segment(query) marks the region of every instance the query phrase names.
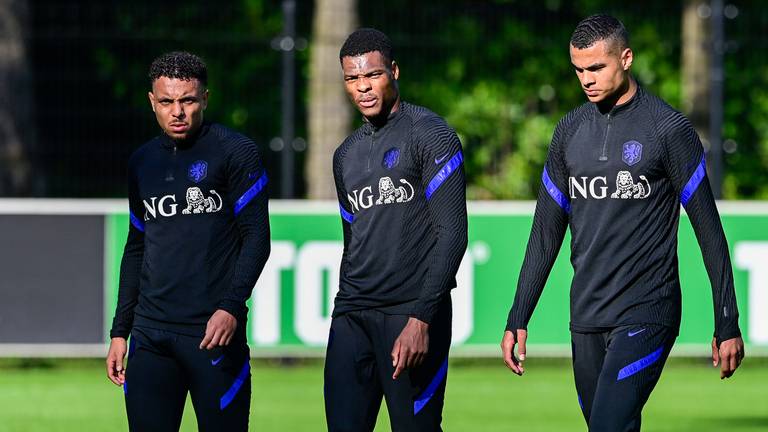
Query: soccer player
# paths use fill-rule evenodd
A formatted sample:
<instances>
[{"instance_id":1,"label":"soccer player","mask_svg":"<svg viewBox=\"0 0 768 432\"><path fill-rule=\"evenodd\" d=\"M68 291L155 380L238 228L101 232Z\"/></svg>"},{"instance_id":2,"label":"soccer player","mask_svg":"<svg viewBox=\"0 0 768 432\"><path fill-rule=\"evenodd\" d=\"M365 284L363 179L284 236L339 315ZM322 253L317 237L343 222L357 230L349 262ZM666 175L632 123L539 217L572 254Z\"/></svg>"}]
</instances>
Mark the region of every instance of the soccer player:
<instances>
[{"instance_id":1,"label":"soccer player","mask_svg":"<svg viewBox=\"0 0 768 432\"><path fill-rule=\"evenodd\" d=\"M184 52L172 52L159 57L151 64L149 100L162 133L141 146L131 157L128 164L130 226L120 271L118 303L111 331L111 343L106 361L108 379L124 388L129 427L136 431L178 431L186 398L190 392L200 431L247 431L250 401L249 349L246 340L247 301L270 252L266 176L258 149L252 140L221 125L202 120L208 100L206 64L197 56ZM127 369L123 360L128 350Z\"/></svg>"},{"instance_id":2,"label":"soccer player","mask_svg":"<svg viewBox=\"0 0 768 432\"><path fill-rule=\"evenodd\" d=\"M339 52L346 92L365 120L363 125L349 136L334 152L333 170L340 206L344 243L339 292L336 297L325 362L325 404L328 430L333 431L373 431L383 395L386 401L393 431L440 431L452 318L450 291L456 285L455 276L467 244L467 225L462 147L456 133L438 116L425 108L401 101L398 88L399 70L389 38L378 30L364 28L350 34Z\"/></svg>"},{"instance_id":3,"label":"soccer player","mask_svg":"<svg viewBox=\"0 0 768 432\"><path fill-rule=\"evenodd\" d=\"M704 150L692 126L684 116L637 84L629 72L634 58L623 23L608 15L592 15L578 24L570 40L570 59L588 102L568 113L556 126L544 169L531 234L501 347L506 365L521 376L526 352L527 325L556 258L567 227L572 230L571 259L574 270L570 300L573 367L580 406L591 431L639 431L641 411L657 381L677 335L681 316L681 299L676 248L680 203L684 206L696 233L712 287L715 323L712 345L713 364L721 364L721 378L731 377L744 356L727 243L706 174Z\"/></svg>"}]
</instances>

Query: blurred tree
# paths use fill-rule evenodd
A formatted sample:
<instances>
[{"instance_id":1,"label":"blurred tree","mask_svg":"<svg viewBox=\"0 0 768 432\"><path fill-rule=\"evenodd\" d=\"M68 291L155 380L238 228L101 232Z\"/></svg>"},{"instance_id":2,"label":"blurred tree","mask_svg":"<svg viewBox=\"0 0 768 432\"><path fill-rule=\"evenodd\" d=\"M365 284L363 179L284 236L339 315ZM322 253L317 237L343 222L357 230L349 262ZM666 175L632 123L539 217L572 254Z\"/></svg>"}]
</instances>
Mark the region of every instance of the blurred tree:
<instances>
[{"instance_id":1,"label":"blurred tree","mask_svg":"<svg viewBox=\"0 0 768 432\"><path fill-rule=\"evenodd\" d=\"M312 47L310 55L309 75L308 128L309 135L308 146L308 156L306 165L307 197L313 199L336 199L336 193L332 173L332 157L335 149L343 140L351 128L352 109L345 95L338 57L339 50L347 35L353 31L357 24L356 8L356 0L316 0L312 33Z\"/></svg>"},{"instance_id":2,"label":"blurred tree","mask_svg":"<svg viewBox=\"0 0 768 432\"><path fill-rule=\"evenodd\" d=\"M34 194L34 180L31 174L30 152L34 144L34 129L32 115L32 91L24 33L28 23L28 6L25 0L0 0L0 196L21 196Z\"/></svg>"},{"instance_id":3,"label":"blurred tree","mask_svg":"<svg viewBox=\"0 0 768 432\"><path fill-rule=\"evenodd\" d=\"M681 73L682 87L682 111L688 116L705 145L708 146L709 140L709 129L710 65L711 61L710 48L710 26L706 16L702 16L707 5L700 0L685 0L682 18L682 69Z\"/></svg>"}]
</instances>

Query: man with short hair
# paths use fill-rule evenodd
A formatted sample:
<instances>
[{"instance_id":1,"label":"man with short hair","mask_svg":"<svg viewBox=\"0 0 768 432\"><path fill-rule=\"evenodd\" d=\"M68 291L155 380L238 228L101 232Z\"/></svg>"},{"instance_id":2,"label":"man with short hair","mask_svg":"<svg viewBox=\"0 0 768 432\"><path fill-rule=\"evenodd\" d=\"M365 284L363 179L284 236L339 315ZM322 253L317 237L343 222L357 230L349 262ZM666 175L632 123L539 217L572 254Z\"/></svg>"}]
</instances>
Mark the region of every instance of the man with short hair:
<instances>
[{"instance_id":1,"label":"man with short hair","mask_svg":"<svg viewBox=\"0 0 768 432\"><path fill-rule=\"evenodd\" d=\"M348 36L339 53L346 90L351 100L364 117L364 123L339 146L334 155L333 169L342 220L344 243L339 290L335 300L325 365L325 406L329 431L373 431L383 394L386 400L392 428L398 431L440 431L451 334L451 289L456 286L455 276L467 244L467 224L462 149L458 137L442 118L424 108L401 101L397 82L399 71L388 37L375 29L359 29Z\"/></svg>"},{"instance_id":2,"label":"man with short hair","mask_svg":"<svg viewBox=\"0 0 768 432\"><path fill-rule=\"evenodd\" d=\"M111 343L106 361L108 379L124 388L130 430L143 431L178 431L186 398L190 392L200 431L247 431L250 402L249 349L246 340L247 301L270 253L270 242L266 187L267 179L257 147L252 140L221 125L204 121L203 114L208 102L207 69L201 58L186 52L170 52L159 57L151 64L149 100L162 133L139 148L131 157L128 164L130 227L121 266L118 302L111 332ZM123 365L128 350L128 368ZM130 349L125 346L130 334Z\"/></svg>"},{"instance_id":3,"label":"man with short hair","mask_svg":"<svg viewBox=\"0 0 768 432\"><path fill-rule=\"evenodd\" d=\"M530 238L501 347L506 365L521 376L526 353L527 325L556 258L567 227L572 230L571 259L574 270L571 292L571 323L573 366L579 404L591 431L640 431L641 411L657 381L677 335L681 316L681 300L676 249L680 203L684 206L698 239L712 286L716 326L712 343L713 364L721 364L721 378L731 377L744 356L728 248L706 174L704 150L692 126L684 116L637 84L630 74L633 58L626 29L615 17L595 14L578 23L570 42L570 58L588 102L570 112L557 124L545 165Z\"/></svg>"}]
</instances>

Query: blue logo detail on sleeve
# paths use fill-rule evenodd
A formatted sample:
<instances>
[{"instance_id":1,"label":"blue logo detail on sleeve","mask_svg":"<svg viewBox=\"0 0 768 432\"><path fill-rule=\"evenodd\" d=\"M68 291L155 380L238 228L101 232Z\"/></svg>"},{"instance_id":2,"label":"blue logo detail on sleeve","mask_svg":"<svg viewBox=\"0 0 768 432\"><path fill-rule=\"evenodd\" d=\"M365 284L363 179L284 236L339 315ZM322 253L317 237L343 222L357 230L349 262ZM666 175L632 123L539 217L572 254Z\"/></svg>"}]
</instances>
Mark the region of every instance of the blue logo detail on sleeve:
<instances>
[{"instance_id":1,"label":"blue logo detail on sleeve","mask_svg":"<svg viewBox=\"0 0 768 432\"><path fill-rule=\"evenodd\" d=\"M235 202L234 212L236 216L240 213L247 204L252 200L263 190L266 185L268 181L266 172Z\"/></svg>"},{"instance_id":2,"label":"blue logo detail on sleeve","mask_svg":"<svg viewBox=\"0 0 768 432\"><path fill-rule=\"evenodd\" d=\"M645 331L647 329L645 328L642 329L637 331L629 331L628 334L629 337L632 337Z\"/></svg>"},{"instance_id":3,"label":"blue logo detail on sleeve","mask_svg":"<svg viewBox=\"0 0 768 432\"><path fill-rule=\"evenodd\" d=\"M340 205L339 206L342 219L349 223L353 222L355 218L353 214L349 212Z\"/></svg>"},{"instance_id":4,"label":"blue logo detail on sleeve","mask_svg":"<svg viewBox=\"0 0 768 432\"><path fill-rule=\"evenodd\" d=\"M619 381L635 374L648 367L660 359L665 348L662 346L652 353L622 368L618 373L617 377L617 381Z\"/></svg>"},{"instance_id":5,"label":"blue logo detail on sleeve","mask_svg":"<svg viewBox=\"0 0 768 432\"><path fill-rule=\"evenodd\" d=\"M681 204L685 207L702 181L706 176L706 165L705 156L703 156L697 168L683 189L680 198Z\"/></svg>"},{"instance_id":6,"label":"blue logo detail on sleeve","mask_svg":"<svg viewBox=\"0 0 768 432\"><path fill-rule=\"evenodd\" d=\"M446 358L428 386L418 397L414 402L414 415L418 414L424 407L435 393L447 374L448 362L447 356Z\"/></svg>"},{"instance_id":7,"label":"blue logo detail on sleeve","mask_svg":"<svg viewBox=\"0 0 768 432\"><path fill-rule=\"evenodd\" d=\"M546 166L545 167L542 174L542 182L546 189L548 193L559 206L564 210L566 214L570 214L571 208L570 203L568 199L559 189L554 183L549 176Z\"/></svg>"},{"instance_id":8,"label":"blue logo detail on sleeve","mask_svg":"<svg viewBox=\"0 0 768 432\"><path fill-rule=\"evenodd\" d=\"M145 226L143 222L138 218L130 211L129 212L129 216L131 224L138 230L142 232L142 234L145 230Z\"/></svg>"},{"instance_id":9,"label":"blue logo detail on sleeve","mask_svg":"<svg viewBox=\"0 0 768 432\"><path fill-rule=\"evenodd\" d=\"M382 161L382 166L388 169L392 169L399 164L400 150L399 148L393 147L386 152Z\"/></svg>"},{"instance_id":10,"label":"blue logo detail on sleeve","mask_svg":"<svg viewBox=\"0 0 768 432\"><path fill-rule=\"evenodd\" d=\"M204 179L207 175L207 170L208 166L207 162L202 160L198 160L191 165L188 170L188 179L196 183L197 183Z\"/></svg>"},{"instance_id":11,"label":"blue logo detail on sleeve","mask_svg":"<svg viewBox=\"0 0 768 432\"><path fill-rule=\"evenodd\" d=\"M429 200L434 193L452 173L456 171L463 162L463 154L460 149L438 172L431 180L426 189L426 198Z\"/></svg>"},{"instance_id":12,"label":"blue logo detail on sleeve","mask_svg":"<svg viewBox=\"0 0 768 432\"><path fill-rule=\"evenodd\" d=\"M622 159L627 165L632 166L639 162L642 158L642 144L637 141L632 140L627 142L623 143Z\"/></svg>"}]
</instances>

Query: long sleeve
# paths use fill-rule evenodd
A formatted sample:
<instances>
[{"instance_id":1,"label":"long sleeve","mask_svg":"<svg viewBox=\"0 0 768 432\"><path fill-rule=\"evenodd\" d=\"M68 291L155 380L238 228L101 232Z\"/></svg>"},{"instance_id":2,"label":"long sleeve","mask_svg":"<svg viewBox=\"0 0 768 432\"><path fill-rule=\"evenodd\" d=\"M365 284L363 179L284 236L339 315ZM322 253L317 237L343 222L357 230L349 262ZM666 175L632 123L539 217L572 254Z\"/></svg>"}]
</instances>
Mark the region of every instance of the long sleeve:
<instances>
[{"instance_id":1,"label":"long sleeve","mask_svg":"<svg viewBox=\"0 0 768 432\"><path fill-rule=\"evenodd\" d=\"M265 265L270 253L270 230L268 214L268 193L266 188L268 181L267 175L262 165L261 157L257 147L251 140L241 136L229 156L227 175L229 187L230 202L234 203L234 214L235 222L240 234L240 248L235 264L230 287L219 302L218 307L232 314L239 319L246 314L246 300L250 297L255 284Z\"/></svg>"},{"instance_id":2,"label":"long sleeve","mask_svg":"<svg viewBox=\"0 0 768 432\"><path fill-rule=\"evenodd\" d=\"M335 186L339 203L339 208L342 221L343 243L344 244L342 261L344 261L348 253L349 243L351 236L351 229L350 225L354 222L354 215L347 199L342 175L343 163L343 151L346 147L342 146L334 152L333 163L333 173Z\"/></svg>"},{"instance_id":3,"label":"long sleeve","mask_svg":"<svg viewBox=\"0 0 768 432\"><path fill-rule=\"evenodd\" d=\"M735 295L732 269L727 242L707 176L703 147L695 131L689 121L681 113L673 113L660 126L660 133L665 141L665 168L676 191L689 217L702 252L704 262L711 284L713 300L715 327L714 334L718 343L741 335L738 323L738 312Z\"/></svg>"},{"instance_id":4,"label":"long sleeve","mask_svg":"<svg viewBox=\"0 0 768 432\"><path fill-rule=\"evenodd\" d=\"M568 224L568 216L570 212L570 201L563 191L567 191L568 174L562 153L563 121L555 129L542 176L542 183L539 189L532 227L512 306L508 316L506 330L526 329L559 252Z\"/></svg>"},{"instance_id":5,"label":"long sleeve","mask_svg":"<svg viewBox=\"0 0 768 432\"><path fill-rule=\"evenodd\" d=\"M422 184L424 188L430 217L437 239L431 254L426 280L411 316L427 323L431 322L441 301L455 285L455 277L467 246L467 216L465 182L462 147L458 137L441 119L429 118L414 127L420 155L422 174Z\"/></svg>"},{"instance_id":6,"label":"long sleeve","mask_svg":"<svg viewBox=\"0 0 768 432\"><path fill-rule=\"evenodd\" d=\"M133 324L134 310L138 301L140 280L144 254L144 223L142 219L142 205L135 176L129 171L129 229L120 269L118 297L117 306L110 333L110 337L120 337L127 338L130 333Z\"/></svg>"}]
</instances>

